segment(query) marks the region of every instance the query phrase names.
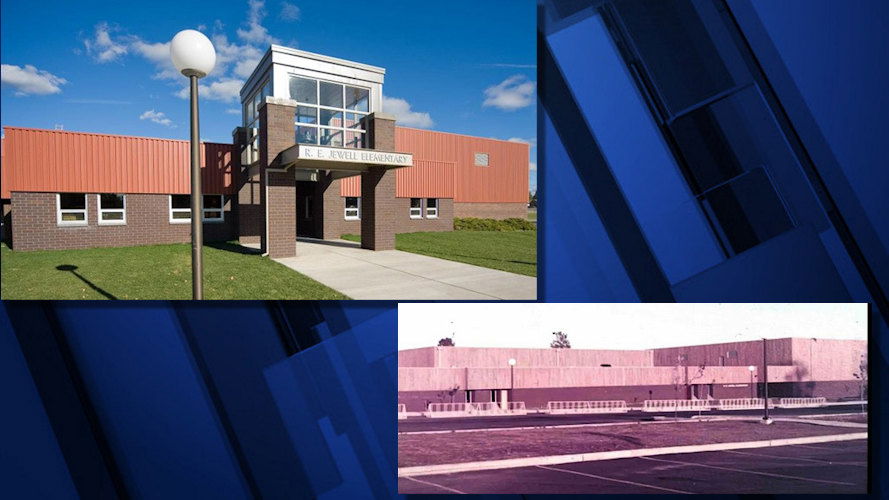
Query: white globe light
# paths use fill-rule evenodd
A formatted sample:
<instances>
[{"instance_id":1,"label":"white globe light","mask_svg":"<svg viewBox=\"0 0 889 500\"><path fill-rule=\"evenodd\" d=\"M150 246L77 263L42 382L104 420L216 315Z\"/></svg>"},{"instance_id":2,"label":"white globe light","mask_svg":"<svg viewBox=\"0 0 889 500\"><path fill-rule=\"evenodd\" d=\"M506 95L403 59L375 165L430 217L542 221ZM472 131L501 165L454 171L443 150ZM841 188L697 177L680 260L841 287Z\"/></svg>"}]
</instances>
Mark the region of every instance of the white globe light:
<instances>
[{"instance_id":1,"label":"white globe light","mask_svg":"<svg viewBox=\"0 0 889 500\"><path fill-rule=\"evenodd\" d=\"M755 366L751 365L749 367L748 365L748 370L751 372L755 371Z\"/></svg>"},{"instance_id":2,"label":"white globe light","mask_svg":"<svg viewBox=\"0 0 889 500\"><path fill-rule=\"evenodd\" d=\"M181 31L174 36L170 45L170 53L172 61L177 70L187 76L196 76L201 79L210 73L216 64L216 53L212 43L203 33L190 29Z\"/></svg>"},{"instance_id":3,"label":"white globe light","mask_svg":"<svg viewBox=\"0 0 889 500\"><path fill-rule=\"evenodd\" d=\"M508 361L508 363L511 367L512 366L516 365L516 360L514 358L510 358Z\"/></svg>"}]
</instances>

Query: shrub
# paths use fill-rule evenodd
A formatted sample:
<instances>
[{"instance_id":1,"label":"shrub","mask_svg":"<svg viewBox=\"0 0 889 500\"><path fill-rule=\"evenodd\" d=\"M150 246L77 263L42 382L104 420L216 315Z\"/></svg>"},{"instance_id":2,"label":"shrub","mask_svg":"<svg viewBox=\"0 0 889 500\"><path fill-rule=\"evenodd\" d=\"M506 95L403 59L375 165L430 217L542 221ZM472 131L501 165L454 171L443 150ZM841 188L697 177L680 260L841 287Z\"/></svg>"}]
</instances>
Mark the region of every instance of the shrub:
<instances>
[{"instance_id":1,"label":"shrub","mask_svg":"<svg viewBox=\"0 0 889 500\"><path fill-rule=\"evenodd\" d=\"M466 231L521 231L536 230L536 225L529 221L519 218L510 218L501 220L486 218L454 218L454 229Z\"/></svg>"}]
</instances>

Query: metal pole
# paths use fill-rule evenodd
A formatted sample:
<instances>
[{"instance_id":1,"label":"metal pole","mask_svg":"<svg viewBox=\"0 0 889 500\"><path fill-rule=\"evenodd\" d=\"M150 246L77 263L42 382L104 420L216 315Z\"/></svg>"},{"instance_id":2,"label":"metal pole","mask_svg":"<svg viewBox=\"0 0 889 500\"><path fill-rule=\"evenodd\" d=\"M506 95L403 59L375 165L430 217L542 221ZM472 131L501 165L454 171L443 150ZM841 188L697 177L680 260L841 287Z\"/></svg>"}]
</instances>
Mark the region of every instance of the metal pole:
<instances>
[{"instance_id":1,"label":"metal pole","mask_svg":"<svg viewBox=\"0 0 889 500\"><path fill-rule=\"evenodd\" d=\"M764 395L764 414L763 421L769 421L768 390L768 383L767 360L767 340L763 337L763 373Z\"/></svg>"},{"instance_id":2,"label":"metal pole","mask_svg":"<svg viewBox=\"0 0 889 500\"><path fill-rule=\"evenodd\" d=\"M750 371L750 389L751 399L754 399L755 397L754 375L753 371Z\"/></svg>"},{"instance_id":3,"label":"metal pole","mask_svg":"<svg viewBox=\"0 0 889 500\"><path fill-rule=\"evenodd\" d=\"M191 215L192 237L192 260L193 300L199 300L203 299L202 288L202 247L203 243L202 224L202 198L200 160L198 96L198 76L190 75L190 113L191 169Z\"/></svg>"}]
</instances>

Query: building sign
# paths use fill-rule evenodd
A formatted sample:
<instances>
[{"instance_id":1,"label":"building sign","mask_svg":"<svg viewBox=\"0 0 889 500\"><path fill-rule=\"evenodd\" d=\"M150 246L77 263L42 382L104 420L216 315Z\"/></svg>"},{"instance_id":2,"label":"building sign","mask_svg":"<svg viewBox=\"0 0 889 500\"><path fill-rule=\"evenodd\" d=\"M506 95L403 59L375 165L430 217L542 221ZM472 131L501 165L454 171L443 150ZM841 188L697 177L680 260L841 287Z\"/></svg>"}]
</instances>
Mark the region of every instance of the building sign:
<instances>
[{"instance_id":1,"label":"building sign","mask_svg":"<svg viewBox=\"0 0 889 500\"><path fill-rule=\"evenodd\" d=\"M723 387L729 388L736 387L748 387L749 384L724 384Z\"/></svg>"},{"instance_id":2,"label":"building sign","mask_svg":"<svg viewBox=\"0 0 889 500\"><path fill-rule=\"evenodd\" d=\"M337 148L300 145L298 154L300 159L311 160L324 160L342 162L379 165L402 166L412 166L412 154L396 153L363 149Z\"/></svg>"}]
</instances>

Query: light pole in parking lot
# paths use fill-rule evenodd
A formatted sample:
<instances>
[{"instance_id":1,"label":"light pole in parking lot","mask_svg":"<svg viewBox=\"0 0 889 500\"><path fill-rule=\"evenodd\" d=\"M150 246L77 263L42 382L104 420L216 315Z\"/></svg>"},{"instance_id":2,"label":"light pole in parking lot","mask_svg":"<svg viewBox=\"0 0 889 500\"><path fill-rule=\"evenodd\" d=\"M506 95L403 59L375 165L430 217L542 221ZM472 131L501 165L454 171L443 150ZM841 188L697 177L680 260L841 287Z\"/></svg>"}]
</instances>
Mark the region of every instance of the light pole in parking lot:
<instances>
[{"instance_id":1,"label":"light pole in parking lot","mask_svg":"<svg viewBox=\"0 0 889 500\"><path fill-rule=\"evenodd\" d=\"M751 399L755 399L754 373L756 368L755 366L751 365L748 368L748 369L750 373L750 389Z\"/></svg>"},{"instance_id":2,"label":"light pole in parking lot","mask_svg":"<svg viewBox=\"0 0 889 500\"><path fill-rule=\"evenodd\" d=\"M763 375L762 379L764 384L764 415L762 421L765 425L773 423L769 417L768 388L767 356L767 339L763 337Z\"/></svg>"},{"instance_id":3,"label":"light pole in parking lot","mask_svg":"<svg viewBox=\"0 0 889 500\"><path fill-rule=\"evenodd\" d=\"M514 368L516 364L516 360L514 358L510 358L508 361L510 368L510 389L509 396L510 400L513 396L514 382Z\"/></svg>"}]
</instances>

